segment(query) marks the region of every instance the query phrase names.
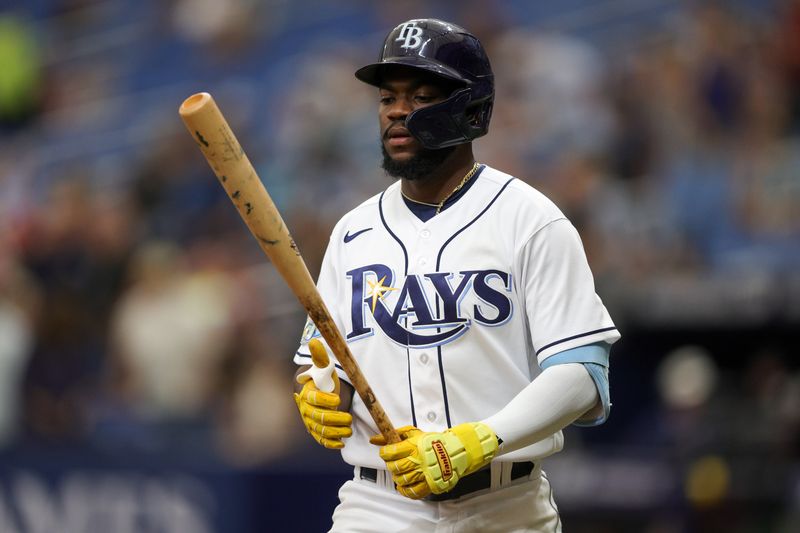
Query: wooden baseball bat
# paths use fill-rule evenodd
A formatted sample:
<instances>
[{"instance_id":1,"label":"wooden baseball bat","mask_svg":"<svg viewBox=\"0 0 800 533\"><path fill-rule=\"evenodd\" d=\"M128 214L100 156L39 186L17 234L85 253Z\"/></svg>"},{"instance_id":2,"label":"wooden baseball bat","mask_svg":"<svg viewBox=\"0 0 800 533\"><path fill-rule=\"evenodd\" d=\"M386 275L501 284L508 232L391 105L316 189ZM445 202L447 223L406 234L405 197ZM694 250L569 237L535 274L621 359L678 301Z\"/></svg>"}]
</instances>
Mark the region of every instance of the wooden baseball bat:
<instances>
[{"instance_id":1,"label":"wooden baseball bat","mask_svg":"<svg viewBox=\"0 0 800 533\"><path fill-rule=\"evenodd\" d=\"M179 114L223 187L251 232L306 311L327 342L387 442L394 443L401 440L375 395L331 317L329 312L319 293L303 259L278 210L211 95L202 91L189 97L179 107Z\"/></svg>"}]
</instances>

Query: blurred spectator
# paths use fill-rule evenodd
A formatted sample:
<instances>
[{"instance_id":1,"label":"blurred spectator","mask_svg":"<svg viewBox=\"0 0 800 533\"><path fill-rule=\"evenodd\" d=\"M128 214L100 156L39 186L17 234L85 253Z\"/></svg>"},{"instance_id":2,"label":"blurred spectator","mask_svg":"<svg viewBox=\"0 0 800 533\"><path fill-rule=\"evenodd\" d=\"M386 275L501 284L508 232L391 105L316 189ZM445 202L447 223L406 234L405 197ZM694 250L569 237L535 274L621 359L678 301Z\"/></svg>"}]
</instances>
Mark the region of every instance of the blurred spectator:
<instances>
[{"instance_id":1,"label":"blurred spectator","mask_svg":"<svg viewBox=\"0 0 800 533\"><path fill-rule=\"evenodd\" d=\"M218 235L227 231L232 222L237 222L235 210L221 202L230 203L211 172L183 131L173 128L166 128L164 141L159 143L139 161L130 185L133 206L140 220L136 232L139 240L153 239L187 243L211 234Z\"/></svg>"},{"instance_id":2,"label":"blurred spectator","mask_svg":"<svg viewBox=\"0 0 800 533\"><path fill-rule=\"evenodd\" d=\"M714 406L712 402L716 393L720 391L720 381L719 370L711 354L705 348L698 346L682 346L665 355L658 367L656 375L656 384L663 407L660 413L661 418L653 421L657 429L651 433L662 444L666 444L676 460L684 461L695 454L708 452L723 440L715 431L722 429L719 425L709 423L714 415ZM642 438L651 438L643 434Z\"/></svg>"},{"instance_id":3,"label":"blurred spectator","mask_svg":"<svg viewBox=\"0 0 800 533\"><path fill-rule=\"evenodd\" d=\"M353 73L359 64L357 51L345 42L326 43L326 49L312 49L296 61L297 66L283 100L275 103L275 113L278 118L281 134L276 140L272 159L264 173L268 190L277 190L279 199L284 200L290 210L295 210L304 218L324 220L330 227L355 197L366 198L380 190L386 178L379 166L379 129L369 102L377 103L377 92L354 79Z\"/></svg>"},{"instance_id":4,"label":"blurred spectator","mask_svg":"<svg viewBox=\"0 0 800 533\"><path fill-rule=\"evenodd\" d=\"M38 291L31 277L16 260L9 245L0 226L0 450L11 444L19 431L21 407L20 402L24 372L31 354L34 341L34 326L40 303Z\"/></svg>"},{"instance_id":5,"label":"blurred spectator","mask_svg":"<svg viewBox=\"0 0 800 533\"><path fill-rule=\"evenodd\" d=\"M787 123L787 130L790 134L797 135L800 131L800 0L783 0L777 17L775 25L777 51L776 58L779 69L778 73L787 87L787 107L790 119Z\"/></svg>"},{"instance_id":6,"label":"blurred spectator","mask_svg":"<svg viewBox=\"0 0 800 533\"><path fill-rule=\"evenodd\" d=\"M699 127L704 134L701 140L711 143L718 138L722 140L741 130L744 117L745 87L742 69L739 63L748 43L752 36L750 28L728 10L720 5L711 2L696 5L687 25L687 36L692 46L692 57L696 91L699 105L696 109Z\"/></svg>"},{"instance_id":7,"label":"blurred spectator","mask_svg":"<svg viewBox=\"0 0 800 533\"><path fill-rule=\"evenodd\" d=\"M493 64L498 82L497 108L514 116L506 116L501 110L500 121L492 124L492 135L485 139L491 144L509 142L535 170L537 163L549 165L568 153L599 154L604 150L613 124L610 106L602 97L604 58L589 44L569 35L556 33L535 33L522 28L513 31L508 31L494 41L492 51ZM535 186L548 187L545 177L528 172L522 172Z\"/></svg>"},{"instance_id":8,"label":"blurred spectator","mask_svg":"<svg viewBox=\"0 0 800 533\"><path fill-rule=\"evenodd\" d=\"M225 273L188 265L179 248L165 242L148 242L141 246L132 261L130 286L121 297L115 310L111 327L115 361L119 374L120 393L137 418L152 426L157 441L165 445L165 449L177 450L189 443L196 447L209 446L210 430L209 409L218 377L218 370L232 342L233 322L232 307L235 288Z\"/></svg>"},{"instance_id":9,"label":"blurred spectator","mask_svg":"<svg viewBox=\"0 0 800 533\"><path fill-rule=\"evenodd\" d=\"M25 387L26 423L30 436L46 439L81 439L85 432L86 408L96 390L103 364L106 335L105 317L120 289L121 273L126 258L104 247L107 240L93 240L92 228L98 228L104 221L95 218L92 194L79 167L51 190L44 206L40 206L34 223L21 242L23 261L41 288L42 304L36 325L36 344L27 370ZM120 232L111 243L125 242L126 232Z\"/></svg>"},{"instance_id":10,"label":"blurred spectator","mask_svg":"<svg viewBox=\"0 0 800 533\"><path fill-rule=\"evenodd\" d=\"M260 465L279 458L288 453L301 436L302 428L296 424L295 415L296 408L292 398L291 369L281 361L279 355L265 358L265 354L274 354L278 342L253 324L240 330L232 350L236 355L228 358L225 375L222 381L220 400L216 415L218 428L216 434L220 451L229 463L240 466Z\"/></svg>"},{"instance_id":11,"label":"blurred spectator","mask_svg":"<svg viewBox=\"0 0 800 533\"><path fill-rule=\"evenodd\" d=\"M42 94L42 60L35 33L35 27L24 17L11 11L7 12L0 11L0 84L0 133L6 128L23 128L40 110Z\"/></svg>"},{"instance_id":12,"label":"blurred spectator","mask_svg":"<svg viewBox=\"0 0 800 533\"><path fill-rule=\"evenodd\" d=\"M750 422L741 424L740 442L743 448L756 449L767 449L784 457L796 457L800 449L800 374L791 370L787 365L787 358L778 347L765 345L751 355L743 374L742 388L746 395L746 400L742 406L748 413L745 418Z\"/></svg>"}]
</instances>

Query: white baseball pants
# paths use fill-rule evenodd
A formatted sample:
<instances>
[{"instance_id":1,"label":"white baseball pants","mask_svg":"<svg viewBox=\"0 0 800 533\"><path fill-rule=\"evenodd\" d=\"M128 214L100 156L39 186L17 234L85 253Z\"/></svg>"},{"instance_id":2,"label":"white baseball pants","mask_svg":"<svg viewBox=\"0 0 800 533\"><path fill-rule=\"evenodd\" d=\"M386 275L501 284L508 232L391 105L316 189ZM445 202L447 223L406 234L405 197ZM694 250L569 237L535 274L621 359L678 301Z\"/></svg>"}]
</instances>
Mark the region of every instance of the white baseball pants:
<instances>
[{"instance_id":1,"label":"white baseball pants","mask_svg":"<svg viewBox=\"0 0 800 533\"><path fill-rule=\"evenodd\" d=\"M549 482L538 466L527 478L504 482L504 471L509 463L492 463L492 488L466 495L456 500L436 502L411 500L396 492L388 472L379 470L376 481L362 479L356 466L354 479L346 482L339 491L340 504L334 509L332 533L507 533L558 533L562 531L560 519Z\"/></svg>"}]
</instances>

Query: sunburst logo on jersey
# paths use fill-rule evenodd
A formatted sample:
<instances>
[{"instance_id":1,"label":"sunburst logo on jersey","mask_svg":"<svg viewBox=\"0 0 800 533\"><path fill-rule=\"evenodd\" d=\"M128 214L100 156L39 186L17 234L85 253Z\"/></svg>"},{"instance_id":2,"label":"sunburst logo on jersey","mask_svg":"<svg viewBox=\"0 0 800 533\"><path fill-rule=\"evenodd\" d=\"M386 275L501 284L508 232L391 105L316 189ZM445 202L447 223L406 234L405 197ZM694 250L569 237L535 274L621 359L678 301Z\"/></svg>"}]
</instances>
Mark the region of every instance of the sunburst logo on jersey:
<instances>
[{"instance_id":1,"label":"sunburst logo on jersey","mask_svg":"<svg viewBox=\"0 0 800 533\"><path fill-rule=\"evenodd\" d=\"M386 292L398 290L397 288L383 285L387 276L383 276L380 280L376 282L368 280L369 290L367 296L372 298L372 313L374 314L378 299L383 300Z\"/></svg>"}]
</instances>

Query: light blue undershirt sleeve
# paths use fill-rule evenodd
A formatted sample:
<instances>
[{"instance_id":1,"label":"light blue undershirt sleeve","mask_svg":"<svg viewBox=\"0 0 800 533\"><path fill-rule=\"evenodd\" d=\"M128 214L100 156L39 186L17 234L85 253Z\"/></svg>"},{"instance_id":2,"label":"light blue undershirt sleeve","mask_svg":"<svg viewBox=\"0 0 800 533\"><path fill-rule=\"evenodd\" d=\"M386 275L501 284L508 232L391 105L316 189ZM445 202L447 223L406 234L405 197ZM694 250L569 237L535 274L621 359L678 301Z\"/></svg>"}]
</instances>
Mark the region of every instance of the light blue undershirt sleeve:
<instances>
[{"instance_id":1,"label":"light blue undershirt sleeve","mask_svg":"<svg viewBox=\"0 0 800 533\"><path fill-rule=\"evenodd\" d=\"M542 370L557 364L576 363L582 363L589 373L595 383L602 403L603 413L595 419L590 420L580 419L573 424L577 426L588 427L600 425L606 421L610 413L611 404L610 399L610 390L608 376L609 368L610 344L603 341L562 351L547 358L541 364Z\"/></svg>"}]
</instances>

